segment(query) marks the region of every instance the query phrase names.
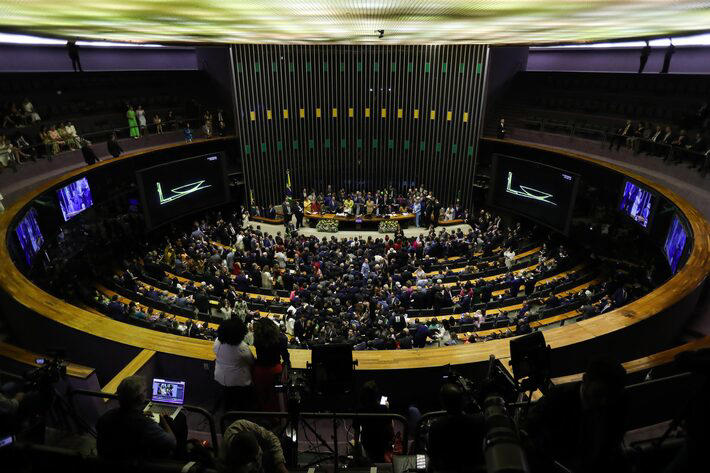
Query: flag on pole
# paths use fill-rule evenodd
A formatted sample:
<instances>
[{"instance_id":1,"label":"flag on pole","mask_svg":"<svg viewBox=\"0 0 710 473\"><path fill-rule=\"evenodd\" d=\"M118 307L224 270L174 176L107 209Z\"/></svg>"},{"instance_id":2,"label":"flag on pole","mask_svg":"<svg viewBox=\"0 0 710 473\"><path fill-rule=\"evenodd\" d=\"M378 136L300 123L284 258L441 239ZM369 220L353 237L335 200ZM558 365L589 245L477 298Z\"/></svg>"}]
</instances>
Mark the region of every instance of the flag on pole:
<instances>
[{"instance_id":1,"label":"flag on pole","mask_svg":"<svg viewBox=\"0 0 710 473\"><path fill-rule=\"evenodd\" d=\"M291 198L292 194L291 179L290 174L290 170L287 169L286 191L286 198L289 199Z\"/></svg>"}]
</instances>

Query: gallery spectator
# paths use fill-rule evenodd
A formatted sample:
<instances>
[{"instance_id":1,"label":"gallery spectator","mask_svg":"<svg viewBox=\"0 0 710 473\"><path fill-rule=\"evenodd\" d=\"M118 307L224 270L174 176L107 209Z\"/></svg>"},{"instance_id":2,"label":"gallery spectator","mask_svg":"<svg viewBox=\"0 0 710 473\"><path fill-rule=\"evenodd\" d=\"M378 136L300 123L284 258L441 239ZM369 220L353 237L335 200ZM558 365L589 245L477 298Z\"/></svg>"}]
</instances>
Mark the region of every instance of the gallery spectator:
<instances>
[{"instance_id":1,"label":"gallery spectator","mask_svg":"<svg viewBox=\"0 0 710 473\"><path fill-rule=\"evenodd\" d=\"M214 378L223 388L223 397L227 410L249 410L252 405L253 393L252 368L254 364L254 357L250 349L243 341L247 331L246 326L238 317L223 322L219 327L213 346L213 350L216 356Z\"/></svg>"},{"instance_id":2,"label":"gallery spectator","mask_svg":"<svg viewBox=\"0 0 710 473\"><path fill-rule=\"evenodd\" d=\"M126 117L128 122L129 129L129 133L132 138L137 139L140 137L140 133L136 119L136 112L130 104L126 113Z\"/></svg>"},{"instance_id":3,"label":"gallery spectator","mask_svg":"<svg viewBox=\"0 0 710 473\"><path fill-rule=\"evenodd\" d=\"M120 156L123 150L118 141L116 132L114 131L111 136L107 144L107 148L110 154L115 158Z\"/></svg>"},{"instance_id":4,"label":"gallery spectator","mask_svg":"<svg viewBox=\"0 0 710 473\"><path fill-rule=\"evenodd\" d=\"M91 143L87 140L82 140L82 144L81 149L82 155L87 165L91 165L96 163L96 162L100 161L91 146Z\"/></svg>"},{"instance_id":5,"label":"gallery spectator","mask_svg":"<svg viewBox=\"0 0 710 473\"><path fill-rule=\"evenodd\" d=\"M147 135L147 121L145 111L142 107L142 105L138 105L135 112L139 127L139 131L141 135Z\"/></svg>"},{"instance_id":6,"label":"gallery spectator","mask_svg":"<svg viewBox=\"0 0 710 473\"><path fill-rule=\"evenodd\" d=\"M80 60L79 53L79 48L74 40L69 40L66 45L67 53L71 61L74 72L83 72Z\"/></svg>"},{"instance_id":7,"label":"gallery spectator","mask_svg":"<svg viewBox=\"0 0 710 473\"><path fill-rule=\"evenodd\" d=\"M163 134L163 126L161 117L156 113L153 117L153 123L155 127L156 133L156 134L160 135Z\"/></svg>"},{"instance_id":8,"label":"gallery spectator","mask_svg":"<svg viewBox=\"0 0 710 473\"><path fill-rule=\"evenodd\" d=\"M27 121L30 123L41 121L40 115L35 111L32 103L29 98L25 98L22 103L22 108L25 115Z\"/></svg>"}]
</instances>

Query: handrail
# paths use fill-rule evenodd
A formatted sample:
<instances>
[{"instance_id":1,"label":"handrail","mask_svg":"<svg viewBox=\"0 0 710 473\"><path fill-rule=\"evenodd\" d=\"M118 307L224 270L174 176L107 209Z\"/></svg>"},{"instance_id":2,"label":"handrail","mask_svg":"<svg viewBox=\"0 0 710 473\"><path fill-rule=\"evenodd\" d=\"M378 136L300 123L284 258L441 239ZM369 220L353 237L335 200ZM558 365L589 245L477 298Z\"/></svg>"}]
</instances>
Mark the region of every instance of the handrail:
<instances>
[{"instance_id":1,"label":"handrail","mask_svg":"<svg viewBox=\"0 0 710 473\"><path fill-rule=\"evenodd\" d=\"M409 439L408 422L406 418L400 414L388 413L363 413L359 412L349 413L306 412L295 415L288 412L235 411L227 411L222 416L220 420L220 425L221 433L224 434L228 426L233 422L240 419L251 418L273 418L281 420L287 420L296 418L307 420L328 419L347 420L378 419L389 419L397 421L402 424L402 444L405 449L408 444Z\"/></svg>"},{"instance_id":2,"label":"handrail","mask_svg":"<svg viewBox=\"0 0 710 473\"><path fill-rule=\"evenodd\" d=\"M206 410L200 407L186 404L182 404L182 408L186 411L199 414L207 419L209 426L213 450L218 451L219 446L215 423L213 416ZM75 395L79 395L98 398L118 400L118 396L115 394L79 389L69 389L68 394L70 403L73 405L73 399Z\"/></svg>"},{"instance_id":3,"label":"handrail","mask_svg":"<svg viewBox=\"0 0 710 473\"><path fill-rule=\"evenodd\" d=\"M84 139L88 137L94 136L109 135L115 132L117 134L129 131L133 127L129 126L124 126L122 127L114 127L114 128L82 133L77 133L77 137ZM200 123L202 119L201 117L192 117L188 118L176 118L172 120L161 122L161 125L166 128L170 125L173 129L164 129L163 134L170 132L177 132L181 131L179 124L182 122L187 122L196 121ZM37 143L25 148L21 148L21 150L34 149L38 151L47 146L51 146L51 144ZM191 127L193 133L201 128L199 126L195 128ZM155 127L155 124L151 123L147 123L147 127ZM95 141L90 140L92 144L105 141L103 140ZM150 137L158 133L149 133ZM64 119L64 121L71 121L71 119ZM15 130L24 130L19 128ZM142 137L148 135L140 135Z\"/></svg>"}]
</instances>

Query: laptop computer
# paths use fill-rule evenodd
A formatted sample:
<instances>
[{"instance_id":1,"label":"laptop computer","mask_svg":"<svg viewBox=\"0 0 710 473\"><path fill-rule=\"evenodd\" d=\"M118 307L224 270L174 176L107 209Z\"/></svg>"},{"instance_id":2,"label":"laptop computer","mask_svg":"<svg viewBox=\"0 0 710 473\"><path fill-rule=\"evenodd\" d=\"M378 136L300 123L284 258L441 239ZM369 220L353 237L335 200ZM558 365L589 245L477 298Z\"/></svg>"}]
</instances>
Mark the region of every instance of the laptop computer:
<instances>
[{"instance_id":1,"label":"laptop computer","mask_svg":"<svg viewBox=\"0 0 710 473\"><path fill-rule=\"evenodd\" d=\"M185 385L185 381L172 381L155 378L152 383L151 394L151 400L144 409L144 412L152 414L152 417L158 421L160 415L165 415L174 419L181 410L184 402Z\"/></svg>"}]
</instances>

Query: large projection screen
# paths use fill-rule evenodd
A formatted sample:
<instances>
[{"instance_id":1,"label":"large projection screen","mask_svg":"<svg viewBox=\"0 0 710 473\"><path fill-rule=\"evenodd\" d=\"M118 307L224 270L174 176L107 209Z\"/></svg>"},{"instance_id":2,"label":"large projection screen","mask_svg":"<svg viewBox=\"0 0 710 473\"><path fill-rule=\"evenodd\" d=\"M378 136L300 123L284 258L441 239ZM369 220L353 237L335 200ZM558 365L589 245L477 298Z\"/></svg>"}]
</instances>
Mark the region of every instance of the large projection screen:
<instances>
[{"instance_id":1,"label":"large projection screen","mask_svg":"<svg viewBox=\"0 0 710 473\"><path fill-rule=\"evenodd\" d=\"M565 170L539 163L503 155L495 154L493 158L493 163L488 200L490 205L523 216L564 234L568 233L572 210L573 210L579 181L579 175Z\"/></svg>"},{"instance_id":2,"label":"large projection screen","mask_svg":"<svg viewBox=\"0 0 710 473\"><path fill-rule=\"evenodd\" d=\"M170 162L137 171L136 176L144 211L147 229L151 229L188 214L226 203L229 199L229 189L225 164L225 156L221 153L214 153Z\"/></svg>"}]
</instances>

